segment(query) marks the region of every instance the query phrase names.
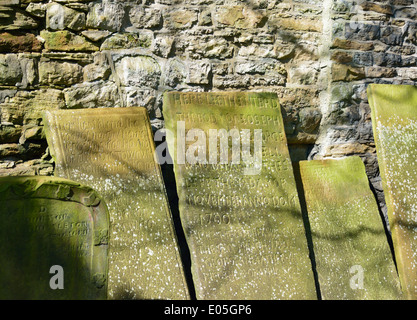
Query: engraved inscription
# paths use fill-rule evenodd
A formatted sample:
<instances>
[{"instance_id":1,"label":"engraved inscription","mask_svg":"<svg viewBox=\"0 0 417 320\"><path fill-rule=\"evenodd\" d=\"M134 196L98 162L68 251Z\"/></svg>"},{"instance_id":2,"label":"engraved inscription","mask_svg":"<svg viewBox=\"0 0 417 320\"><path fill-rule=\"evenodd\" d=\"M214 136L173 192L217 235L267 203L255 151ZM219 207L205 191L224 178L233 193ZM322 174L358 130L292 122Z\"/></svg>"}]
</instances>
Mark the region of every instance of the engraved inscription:
<instances>
[{"instance_id":1,"label":"engraved inscription","mask_svg":"<svg viewBox=\"0 0 417 320\"><path fill-rule=\"evenodd\" d=\"M50 177L2 177L0 183L2 190L0 194L0 212L2 219L0 227L0 259L2 263L0 270L0 298L5 299L105 299L107 295L107 254L108 246L106 240L108 233L108 218L104 203L99 200L94 207L89 207L79 202L78 195L93 194L91 189L67 180ZM65 270L66 284L64 289L55 291L49 287L50 276L48 272L53 265L61 266ZM103 237L99 244L94 238L96 234L101 234ZM100 286L94 277L101 277ZM65 197L60 196L67 192Z\"/></svg>"},{"instance_id":2,"label":"engraved inscription","mask_svg":"<svg viewBox=\"0 0 417 320\"><path fill-rule=\"evenodd\" d=\"M177 125L184 123L185 133L197 127L208 137L213 130L240 133L246 130L262 132L262 161L260 170L253 175L243 175L244 164L234 164L230 146L236 143L231 133L227 144L217 143L217 156L229 147L228 162L181 163L174 159L181 217L191 254L193 273L198 299L316 299L316 294L299 203L278 102L276 95L249 93L167 93L164 99L164 116L167 129L177 134ZM181 138L177 135L175 140L167 136L170 153L175 149ZM255 139L253 133L249 139L252 146Z\"/></svg>"},{"instance_id":3,"label":"engraved inscription","mask_svg":"<svg viewBox=\"0 0 417 320\"><path fill-rule=\"evenodd\" d=\"M50 129L49 141L53 141L57 161L56 174L86 183L98 191L106 200L110 214L109 292L109 299L185 299L189 297L178 249L161 173L154 156L154 147L150 125L146 108L131 108L78 110L76 114L64 111L51 113L47 117L47 125Z\"/></svg>"}]
</instances>

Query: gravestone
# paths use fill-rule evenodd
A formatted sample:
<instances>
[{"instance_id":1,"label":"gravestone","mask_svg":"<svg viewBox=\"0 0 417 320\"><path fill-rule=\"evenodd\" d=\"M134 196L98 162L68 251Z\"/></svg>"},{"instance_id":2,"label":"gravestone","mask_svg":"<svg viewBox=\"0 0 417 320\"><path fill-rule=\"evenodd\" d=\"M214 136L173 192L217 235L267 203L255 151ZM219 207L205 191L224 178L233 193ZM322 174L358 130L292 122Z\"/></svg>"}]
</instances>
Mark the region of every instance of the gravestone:
<instances>
[{"instance_id":1,"label":"gravestone","mask_svg":"<svg viewBox=\"0 0 417 320\"><path fill-rule=\"evenodd\" d=\"M383 187L397 266L403 291L407 299L417 299L417 191L416 187L417 183L417 131L417 87L406 85L377 85L373 84L368 87L368 98L371 110L373 129Z\"/></svg>"},{"instance_id":2,"label":"gravestone","mask_svg":"<svg viewBox=\"0 0 417 320\"><path fill-rule=\"evenodd\" d=\"M299 165L311 232L320 290L322 298L326 300L365 300L397 299L401 297L401 289L393 258L375 197L370 188L362 160L357 156L340 159L301 161Z\"/></svg>"},{"instance_id":3,"label":"gravestone","mask_svg":"<svg viewBox=\"0 0 417 320\"><path fill-rule=\"evenodd\" d=\"M195 286L197 299L317 299L314 279L298 196L286 141L279 103L276 95L272 93L183 93L172 92L164 95L164 114L169 152L173 160L179 199L179 208L185 236L190 249L193 279Z\"/></svg>"},{"instance_id":4,"label":"gravestone","mask_svg":"<svg viewBox=\"0 0 417 320\"><path fill-rule=\"evenodd\" d=\"M0 299L15 300L23 300L98 299L106 299L107 289L107 262L109 225L107 207L96 192L90 188L68 180L52 177L0 177L0 213L1 217L0 232Z\"/></svg>"},{"instance_id":5,"label":"gravestone","mask_svg":"<svg viewBox=\"0 0 417 320\"><path fill-rule=\"evenodd\" d=\"M173 223L159 164L156 162L153 138L146 108L126 108L67 110L60 110L46 113L44 118L47 140L56 164L55 175L82 182L92 187L102 195L109 209L110 219L109 283L108 299L188 299L189 295L179 251Z\"/></svg>"}]
</instances>

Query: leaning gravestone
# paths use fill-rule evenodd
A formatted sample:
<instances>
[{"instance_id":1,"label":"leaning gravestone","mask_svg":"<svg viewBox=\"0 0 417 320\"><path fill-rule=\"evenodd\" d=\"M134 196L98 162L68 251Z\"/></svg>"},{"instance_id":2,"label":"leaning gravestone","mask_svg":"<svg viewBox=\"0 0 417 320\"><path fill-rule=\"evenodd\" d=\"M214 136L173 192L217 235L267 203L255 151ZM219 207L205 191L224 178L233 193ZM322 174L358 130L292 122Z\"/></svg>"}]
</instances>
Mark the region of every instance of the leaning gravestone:
<instances>
[{"instance_id":1,"label":"leaning gravestone","mask_svg":"<svg viewBox=\"0 0 417 320\"><path fill-rule=\"evenodd\" d=\"M1 217L0 232L0 299L54 299L106 299L107 290L108 250L108 215L106 206L93 189L68 180L52 177L0 177L0 213Z\"/></svg>"},{"instance_id":2,"label":"leaning gravestone","mask_svg":"<svg viewBox=\"0 0 417 320\"><path fill-rule=\"evenodd\" d=\"M317 299L315 285L303 221L277 96L271 93L174 93L164 95L164 115L167 131L167 141L170 154L173 158L179 201L179 207L185 235L190 249L193 279L198 299Z\"/></svg>"},{"instance_id":3,"label":"leaning gravestone","mask_svg":"<svg viewBox=\"0 0 417 320\"><path fill-rule=\"evenodd\" d=\"M398 271L404 294L409 299L417 299L417 188L417 152L417 87L406 85L377 85L373 84L368 87L368 98L371 109L374 136L385 197Z\"/></svg>"},{"instance_id":4,"label":"leaning gravestone","mask_svg":"<svg viewBox=\"0 0 417 320\"><path fill-rule=\"evenodd\" d=\"M394 262L383 224L374 195L370 189L363 162L359 157L350 157L338 160L334 159L325 160L303 161L299 163L301 176L311 231L321 295L324 300L365 300L397 299L401 297L401 289Z\"/></svg>"},{"instance_id":5,"label":"leaning gravestone","mask_svg":"<svg viewBox=\"0 0 417 320\"><path fill-rule=\"evenodd\" d=\"M45 114L45 129L49 146L56 163L55 175L82 182L92 187L102 195L108 205L110 218L109 280L108 299L188 299L189 295L183 270L171 215L163 182L160 168L155 159L154 144L146 108L126 108L67 110L52 111Z\"/></svg>"}]
</instances>

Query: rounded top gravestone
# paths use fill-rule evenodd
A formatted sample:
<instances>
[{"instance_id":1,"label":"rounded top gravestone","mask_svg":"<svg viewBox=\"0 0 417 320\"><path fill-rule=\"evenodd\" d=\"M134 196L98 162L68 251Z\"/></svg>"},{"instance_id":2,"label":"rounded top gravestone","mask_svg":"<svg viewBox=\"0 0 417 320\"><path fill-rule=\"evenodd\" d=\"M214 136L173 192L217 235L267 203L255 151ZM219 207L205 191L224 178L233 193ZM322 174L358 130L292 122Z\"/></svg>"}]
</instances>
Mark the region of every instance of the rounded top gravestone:
<instances>
[{"instance_id":1,"label":"rounded top gravestone","mask_svg":"<svg viewBox=\"0 0 417 320\"><path fill-rule=\"evenodd\" d=\"M0 214L2 222L0 226L0 259L2 267L0 269L0 299L106 299L108 263L107 263L109 219L106 205L98 194L91 188L69 180L53 177L22 176L18 177L0 177Z\"/></svg>"}]
</instances>

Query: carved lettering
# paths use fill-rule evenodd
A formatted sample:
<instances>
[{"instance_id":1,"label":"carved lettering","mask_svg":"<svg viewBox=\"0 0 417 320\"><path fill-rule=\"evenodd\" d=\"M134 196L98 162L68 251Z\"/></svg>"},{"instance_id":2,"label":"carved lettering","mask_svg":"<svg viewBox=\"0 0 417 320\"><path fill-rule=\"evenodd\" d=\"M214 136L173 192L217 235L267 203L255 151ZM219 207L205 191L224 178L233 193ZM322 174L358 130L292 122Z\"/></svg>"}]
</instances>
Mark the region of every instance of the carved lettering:
<instances>
[{"instance_id":1,"label":"carved lettering","mask_svg":"<svg viewBox=\"0 0 417 320\"><path fill-rule=\"evenodd\" d=\"M109 282L108 299L122 299L126 297L133 299L185 299L189 297L175 236L173 232L173 225L161 174L154 155L155 149L149 120L146 108L106 108L77 110L75 117L70 110L63 110L47 113L46 122L48 144L53 144L57 160L55 173L60 176L83 182L93 187L104 197L109 208L111 225L110 236L109 269ZM85 230L81 228L72 232L81 233Z\"/></svg>"},{"instance_id":2,"label":"carved lettering","mask_svg":"<svg viewBox=\"0 0 417 320\"><path fill-rule=\"evenodd\" d=\"M315 290L301 213L278 102L275 95L248 93L167 93L164 100L164 117L167 129L176 134L180 123L185 131L201 127L206 134L225 132L231 136L226 139L217 138L215 143L206 142L210 147L210 155L204 163L191 163L174 161L180 204L180 212L192 256L192 262L198 275L195 279L198 299L261 298L274 299L294 297L315 298ZM263 132L260 139L262 143L260 170L254 175L244 175L244 165L231 161L238 156L230 146L238 143L231 133L236 131L242 138L244 130ZM176 138L166 136L170 154L181 137L178 133ZM294 273L290 278L285 272L290 268L303 279L303 285L294 283ZM250 145L244 152L253 152L255 135L245 136ZM283 290L282 283L287 283L289 287L298 289ZM299 262L296 267L288 261L294 258Z\"/></svg>"}]
</instances>

